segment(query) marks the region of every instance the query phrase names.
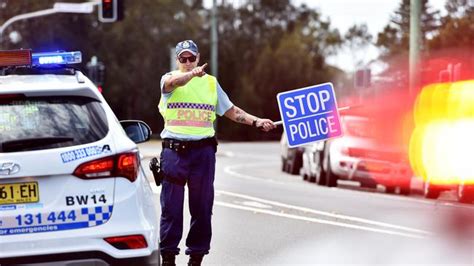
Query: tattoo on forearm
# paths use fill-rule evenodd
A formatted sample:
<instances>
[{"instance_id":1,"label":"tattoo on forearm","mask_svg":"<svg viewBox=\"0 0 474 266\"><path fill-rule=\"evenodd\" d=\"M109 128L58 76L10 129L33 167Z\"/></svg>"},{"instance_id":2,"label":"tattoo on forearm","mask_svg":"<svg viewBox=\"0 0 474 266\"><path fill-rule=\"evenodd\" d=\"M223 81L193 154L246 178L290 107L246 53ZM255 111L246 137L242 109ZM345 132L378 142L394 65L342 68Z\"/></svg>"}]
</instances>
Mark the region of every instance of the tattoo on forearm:
<instances>
[{"instance_id":1,"label":"tattoo on forearm","mask_svg":"<svg viewBox=\"0 0 474 266\"><path fill-rule=\"evenodd\" d=\"M240 123L244 123L245 122L245 118L244 115L240 115L236 117L236 121Z\"/></svg>"},{"instance_id":2,"label":"tattoo on forearm","mask_svg":"<svg viewBox=\"0 0 474 266\"><path fill-rule=\"evenodd\" d=\"M172 85L173 87L178 86L184 85L189 79L189 77L185 75L175 79L172 83Z\"/></svg>"},{"instance_id":3,"label":"tattoo on forearm","mask_svg":"<svg viewBox=\"0 0 474 266\"><path fill-rule=\"evenodd\" d=\"M236 122L243 123L247 122L246 121L247 112L246 114L244 111L237 107L235 107L235 111L234 112L236 116Z\"/></svg>"}]
</instances>

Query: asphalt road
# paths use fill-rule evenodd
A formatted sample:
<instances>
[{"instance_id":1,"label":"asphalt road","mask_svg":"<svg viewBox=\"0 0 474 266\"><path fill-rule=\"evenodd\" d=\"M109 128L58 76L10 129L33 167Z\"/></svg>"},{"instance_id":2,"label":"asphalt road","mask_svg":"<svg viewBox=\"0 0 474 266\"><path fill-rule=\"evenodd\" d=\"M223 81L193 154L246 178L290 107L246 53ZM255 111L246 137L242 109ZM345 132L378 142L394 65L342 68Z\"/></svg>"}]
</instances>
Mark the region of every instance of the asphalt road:
<instances>
[{"instance_id":1,"label":"asphalt road","mask_svg":"<svg viewBox=\"0 0 474 266\"><path fill-rule=\"evenodd\" d=\"M451 193L447 192L438 200L425 200L419 195L404 196L383 194L383 187L376 190L361 189L355 184L345 183L336 188L323 187L305 182L298 176L292 176L280 171L279 143L274 142L220 143L217 155L217 166L215 186L216 191L213 220L213 236L211 253L204 258L204 265L297 265L334 264L393 265L419 264L430 265L474 265L474 205L460 204L454 201ZM139 146L144 157L143 162L148 165L149 157L160 154L160 142L152 141ZM181 245L182 254L176 260L181 266L186 264L184 241L189 224L189 214L185 212L185 232ZM156 196L156 205L159 212L159 196L160 188L153 185Z\"/></svg>"}]
</instances>

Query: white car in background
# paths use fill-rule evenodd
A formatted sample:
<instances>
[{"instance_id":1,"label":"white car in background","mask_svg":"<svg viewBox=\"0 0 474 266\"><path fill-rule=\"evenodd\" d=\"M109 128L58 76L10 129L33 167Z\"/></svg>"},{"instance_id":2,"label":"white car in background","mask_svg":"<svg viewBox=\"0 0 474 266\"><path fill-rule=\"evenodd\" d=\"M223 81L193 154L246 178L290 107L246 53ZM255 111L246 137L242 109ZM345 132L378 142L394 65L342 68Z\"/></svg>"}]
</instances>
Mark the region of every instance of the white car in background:
<instances>
[{"instance_id":1,"label":"white car in background","mask_svg":"<svg viewBox=\"0 0 474 266\"><path fill-rule=\"evenodd\" d=\"M318 141L307 145L303 153L302 158L302 167L300 173L304 180L314 183L315 182L320 185L326 185L325 180L323 175L322 177L322 158L324 149L325 141Z\"/></svg>"},{"instance_id":2,"label":"white car in background","mask_svg":"<svg viewBox=\"0 0 474 266\"><path fill-rule=\"evenodd\" d=\"M326 141L313 144L311 148L306 149L303 159L304 164L302 172L304 178L310 181L331 187L337 186L337 180L359 181L362 187L376 188L377 184L385 185L386 193L394 193L397 186L400 194L406 195L410 194L410 188L411 180L413 175L408 160L407 154L402 148L390 143L377 143L374 139L371 122L368 118L362 116L346 115L342 115L341 120L344 131L344 136Z\"/></svg>"},{"instance_id":3,"label":"white car in background","mask_svg":"<svg viewBox=\"0 0 474 266\"><path fill-rule=\"evenodd\" d=\"M143 171L136 143L150 139L151 130L145 123L138 121L126 121L121 125L104 98L93 83L79 71L72 68L67 64L80 62L80 52L39 54L33 54L28 50L0 51L0 67L4 69L0 80L0 264L81 265L159 265L158 232L158 219L153 200L154 195Z\"/></svg>"}]
</instances>

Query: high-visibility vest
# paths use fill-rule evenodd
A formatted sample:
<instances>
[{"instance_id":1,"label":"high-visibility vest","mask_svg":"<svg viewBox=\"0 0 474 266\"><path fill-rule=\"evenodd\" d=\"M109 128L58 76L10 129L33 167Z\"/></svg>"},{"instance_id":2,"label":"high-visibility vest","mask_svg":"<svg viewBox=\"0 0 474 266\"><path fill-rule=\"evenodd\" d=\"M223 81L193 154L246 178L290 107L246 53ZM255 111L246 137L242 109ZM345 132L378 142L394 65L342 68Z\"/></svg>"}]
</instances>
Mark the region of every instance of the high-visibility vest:
<instances>
[{"instance_id":1,"label":"high-visibility vest","mask_svg":"<svg viewBox=\"0 0 474 266\"><path fill-rule=\"evenodd\" d=\"M213 123L216 118L217 92L217 82L215 77L207 74L202 77L193 77L186 85L175 88L165 104L162 97L159 104L159 110L165 121L165 129L171 132L188 135L201 136L214 136L215 133Z\"/></svg>"}]
</instances>

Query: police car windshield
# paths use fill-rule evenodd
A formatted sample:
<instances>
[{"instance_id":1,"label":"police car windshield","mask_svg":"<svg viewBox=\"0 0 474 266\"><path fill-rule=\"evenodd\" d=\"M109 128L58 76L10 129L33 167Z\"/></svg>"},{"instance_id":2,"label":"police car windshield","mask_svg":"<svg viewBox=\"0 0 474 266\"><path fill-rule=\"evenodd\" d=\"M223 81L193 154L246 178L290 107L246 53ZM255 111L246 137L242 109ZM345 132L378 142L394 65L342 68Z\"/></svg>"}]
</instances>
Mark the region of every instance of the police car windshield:
<instances>
[{"instance_id":1,"label":"police car windshield","mask_svg":"<svg viewBox=\"0 0 474 266\"><path fill-rule=\"evenodd\" d=\"M108 131L108 126L106 120L106 115L99 102L93 99L84 97L27 97L29 98L0 99L0 152L9 152L48 149L79 145L93 142L104 138Z\"/></svg>"}]
</instances>

